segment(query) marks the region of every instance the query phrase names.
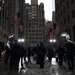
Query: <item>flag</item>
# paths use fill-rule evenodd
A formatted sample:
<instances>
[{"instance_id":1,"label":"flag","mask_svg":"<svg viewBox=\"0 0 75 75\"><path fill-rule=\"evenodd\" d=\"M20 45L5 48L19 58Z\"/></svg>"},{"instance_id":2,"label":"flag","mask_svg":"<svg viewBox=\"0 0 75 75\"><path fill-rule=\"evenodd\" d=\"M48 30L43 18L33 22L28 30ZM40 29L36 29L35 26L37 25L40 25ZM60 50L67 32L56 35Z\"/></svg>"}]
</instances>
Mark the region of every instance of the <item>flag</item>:
<instances>
[{"instance_id":1,"label":"flag","mask_svg":"<svg viewBox=\"0 0 75 75\"><path fill-rule=\"evenodd\" d=\"M19 27L21 32L23 32L23 25L20 25Z\"/></svg>"},{"instance_id":2,"label":"flag","mask_svg":"<svg viewBox=\"0 0 75 75\"><path fill-rule=\"evenodd\" d=\"M17 26L19 27L21 23L20 22L20 12L19 12L15 15L14 16L14 20Z\"/></svg>"},{"instance_id":3,"label":"flag","mask_svg":"<svg viewBox=\"0 0 75 75\"><path fill-rule=\"evenodd\" d=\"M21 19L20 23L19 28L22 33L23 31L23 23Z\"/></svg>"},{"instance_id":4,"label":"flag","mask_svg":"<svg viewBox=\"0 0 75 75\"><path fill-rule=\"evenodd\" d=\"M49 36L51 40L53 37L52 28L50 28L50 36Z\"/></svg>"},{"instance_id":5,"label":"flag","mask_svg":"<svg viewBox=\"0 0 75 75\"><path fill-rule=\"evenodd\" d=\"M52 32L53 34L53 38L56 38L59 33L60 29L59 25L55 23L53 23L53 28Z\"/></svg>"}]
</instances>

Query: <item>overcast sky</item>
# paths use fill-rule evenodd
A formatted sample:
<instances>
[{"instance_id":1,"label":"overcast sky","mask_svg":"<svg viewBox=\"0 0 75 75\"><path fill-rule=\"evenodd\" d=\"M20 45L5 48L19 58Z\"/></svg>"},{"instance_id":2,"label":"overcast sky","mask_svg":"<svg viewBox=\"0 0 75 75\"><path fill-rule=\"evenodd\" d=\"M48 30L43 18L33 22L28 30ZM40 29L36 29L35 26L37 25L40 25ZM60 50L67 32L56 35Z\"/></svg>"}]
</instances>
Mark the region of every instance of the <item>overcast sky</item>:
<instances>
[{"instance_id":1,"label":"overcast sky","mask_svg":"<svg viewBox=\"0 0 75 75\"><path fill-rule=\"evenodd\" d=\"M54 0L38 0L38 4L39 3L43 2L44 4L45 15L45 19L51 21L52 19L52 11L56 10L55 9L54 2ZM26 3L30 3L31 0L26 0Z\"/></svg>"}]
</instances>

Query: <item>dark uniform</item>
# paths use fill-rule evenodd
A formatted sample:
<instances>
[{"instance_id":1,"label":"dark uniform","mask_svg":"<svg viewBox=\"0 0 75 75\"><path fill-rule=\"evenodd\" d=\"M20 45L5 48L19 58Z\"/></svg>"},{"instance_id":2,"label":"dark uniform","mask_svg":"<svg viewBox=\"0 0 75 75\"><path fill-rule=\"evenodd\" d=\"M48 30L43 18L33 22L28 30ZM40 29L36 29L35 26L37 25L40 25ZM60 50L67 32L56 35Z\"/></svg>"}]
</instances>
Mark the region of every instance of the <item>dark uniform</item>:
<instances>
[{"instance_id":1,"label":"dark uniform","mask_svg":"<svg viewBox=\"0 0 75 75\"><path fill-rule=\"evenodd\" d=\"M39 60L40 68L44 68L44 61L45 55L46 53L45 48L43 44L42 42L38 49L38 54Z\"/></svg>"},{"instance_id":2,"label":"dark uniform","mask_svg":"<svg viewBox=\"0 0 75 75\"><path fill-rule=\"evenodd\" d=\"M69 70L74 70L74 55L75 49L75 45L70 42L67 42L64 47L66 47L66 52L68 63Z\"/></svg>"},{"instance_id":3,"label":"dark uniform","mask_svg":"<svg viewBox=\"0 0 75 75\"><path fill-rule=\"evenodd\" d=\"M32 54L32 53L31 49L30 44L27 49L28 58L28 62L32 61L30 59L30 58Z\"/></svg>"},{"instance_id":4,"label":"dark uniform","mask_svg":"<svg viewBox=\"0 0 75 75\"><path fill-rule=\"evenodd\" d=\"M9 48L6 44L5 48L6 52L4 63L4 64L8 64L8 62L10 55L11 48Z\"/></svg>"},{"instance_id":5,"label":"dark uniform","mask_svg":"<svg viewBox=\"0 0 75 75\"><path fill-rule=\"evenodd\" d=\"M50 46L50 48L48 48L48 54L47 55L50 62L51 63L52 58L53 54L53 50Z\"/></svg>"},{"instance_id":6,"label":"dark uniform","mask_svg":"<svg viewBox=\"0 0 75 75\"><path fill-rule=\"evenodd\" d=\"M36 54L36 64L39 64L39 55L38 57L39 53L38 55L39 44L37 44L36 48L35 46Z\"/></svg>"},{"instance_id":7,"label":"dark uniform","mask_svg":"<svg viewBox=\"0 0 75 75\"><path fill-rule=\"evenodd\" d=\"M11 44L11 51L10 64L10 69L13 69L14 66L16 70L17 69L18 69L19 62L21 54L21 47L18 43L17 45L17 42L13 43L15 44Z\"/></svg>"},{"instance_id":8,"label":"dark uniform","mask_svg":"<svg viewBox=\"0 0 75 75\"><path fill-rule=\"evenodd\" d=\"M63 58L65 51L63 46L62 48L61 44L58 48L57 53L58 53L59 65L62 65L63 63Z\"/></svg>"},{"instance_id":9,"label":"dark uniform","mask_svg":"<svg viewBox=\"0 0 75 75\"><path fill-rule=\"evenodd\" d=\"M36 59L36 47L33 47L32 50L32 54L34 62Z\"/></svg>"}]
</instances>

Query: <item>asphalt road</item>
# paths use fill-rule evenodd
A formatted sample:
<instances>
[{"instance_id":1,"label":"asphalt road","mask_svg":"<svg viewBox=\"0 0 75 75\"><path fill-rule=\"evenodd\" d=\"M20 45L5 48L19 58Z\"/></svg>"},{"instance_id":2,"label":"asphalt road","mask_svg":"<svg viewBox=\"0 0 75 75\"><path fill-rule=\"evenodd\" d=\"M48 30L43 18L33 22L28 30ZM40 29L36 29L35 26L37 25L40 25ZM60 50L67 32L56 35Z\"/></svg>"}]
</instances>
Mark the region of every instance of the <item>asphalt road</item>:
<instances>
[{"instance_id":1,"label":"asphalt road","mask_svg":"<svg viewBox=\"0 0 75 75\"><path fill-rule=\"evenodd\" d=\"M19 63L19 70L17 71L18 70L14 70L10 71L9 66L10 65L4 65L3 61L4 61L3 57L1 61L0 59L0 75L75 75L75 71L69 71L68 68L67 63L64 62L62 66L59 66L56 62L55 58L53 58L51 64L50 64L46 58L45 62L45 66L44 69L40 69L39 66L40 65L37 65L35 61L32 60L32 58L31 58L31 62L29 63L24 64L25 68L26 69L24 69L20 71L21 66L20 65ZM22 62L24 63L24 61Z\"/></svg>"}]
</instances>

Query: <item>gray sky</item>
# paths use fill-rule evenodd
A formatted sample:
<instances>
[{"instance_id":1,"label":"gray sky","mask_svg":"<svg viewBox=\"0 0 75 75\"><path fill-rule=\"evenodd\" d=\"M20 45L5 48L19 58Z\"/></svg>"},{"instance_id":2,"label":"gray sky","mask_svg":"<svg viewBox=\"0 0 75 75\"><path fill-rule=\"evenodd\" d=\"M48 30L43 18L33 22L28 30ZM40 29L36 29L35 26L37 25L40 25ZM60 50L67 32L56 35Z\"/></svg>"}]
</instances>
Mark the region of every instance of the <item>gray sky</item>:
<instances>
[{"instance_id":1,"label":"gray sky","mask_svg":"<svg viewBox=\"0 0 75 75\"><path fill-rule=\"evenodd\" d=\"M39 3L43 2L44 4L45 15L45 19L51 21L52 19L52 11L56 10L55 9L54 2L54 0L38 0L38 4ZM30 3L31 0L26 0L26 3Z\"/></svg>"}]
</instances>

